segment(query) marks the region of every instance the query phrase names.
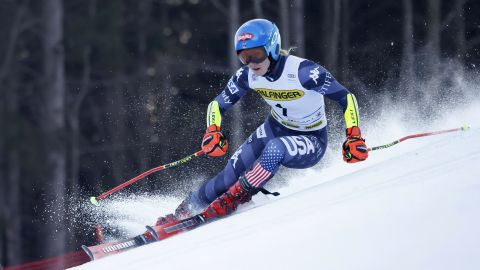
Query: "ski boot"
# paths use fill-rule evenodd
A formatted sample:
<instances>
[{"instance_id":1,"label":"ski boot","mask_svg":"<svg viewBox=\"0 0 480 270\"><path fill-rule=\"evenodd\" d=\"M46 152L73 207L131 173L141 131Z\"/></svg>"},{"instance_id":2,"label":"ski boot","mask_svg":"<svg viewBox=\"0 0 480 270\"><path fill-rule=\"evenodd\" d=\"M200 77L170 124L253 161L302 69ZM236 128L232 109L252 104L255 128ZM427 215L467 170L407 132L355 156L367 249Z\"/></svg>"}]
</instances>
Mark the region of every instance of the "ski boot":
<instances>
[{"instance_id":1,"label":"ski boot","mask_svg":"<svg viewBox=\"0 0 480 270\"><path fill-rule=\"evenodd\" d=\"M186 199L184 199L181 203L176 209L174 213L175 214L169 214L165 216L158 218L158 219L155 225L164 225L176 222L180 220L188 218L194 215L193 208L190 202L190 194Z\"/></svg>"},{"instance_id":2,"label":"ski boot","mask_svg":"<svg viewBox=\"0 0 480 270\"><path fill-rule=\"evenodd\" d=\"M238 181L232 186L226 192L211 203L201 214L207 219L223 217L232 213L236 210L239 205L248 202L253 198L251 197L259 191L255 188L249 183L248 183L244 177L240 177Z\"/></svg>"}]
</instances>

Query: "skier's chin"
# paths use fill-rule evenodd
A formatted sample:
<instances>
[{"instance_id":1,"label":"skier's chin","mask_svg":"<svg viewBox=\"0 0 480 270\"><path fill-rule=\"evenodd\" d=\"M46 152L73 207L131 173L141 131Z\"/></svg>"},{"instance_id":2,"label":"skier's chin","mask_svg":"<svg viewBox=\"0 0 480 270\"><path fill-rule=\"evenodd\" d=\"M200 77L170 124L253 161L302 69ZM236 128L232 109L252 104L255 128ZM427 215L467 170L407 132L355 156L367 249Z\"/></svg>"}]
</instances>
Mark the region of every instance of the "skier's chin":
<instances>
[{"instance_id":1,"label":"skier's chin","mask_svg":"<svg viewBox=\"0 0 480 270\"><path fill-rule=\"evenodd\" d=\"M253 70L254 74L258 76L262 76L265 75L266 71L267 70L263 71L265 70L258 68L260 69L255 70L254 68Z\"/></svg>"},{"instance_id":2,"label":"skier's chin","mask_svg":"<svg viewBox=\"0 0 480 270\"><path fill-rule=\"evenodd\" d=\"M260 64L261 65L258 65L250 67L250 68L254 73L255 75L260 76L264 76L266 73L268 69L268 65L265 66Z\"/></svg>"},{"instance_id":3,"label":"skier's chin","mask_svg":"<svg viewBox=\"0 0 480 270\"><path fill-rule=\"evenodd\" d=\"M270 62L268 58L263 61L264 62L258 63L251 63L248 65L250 69L254 72L255 75L260 76L264 76L266 73L270 64Z\"/></svg>"}]
</instances>

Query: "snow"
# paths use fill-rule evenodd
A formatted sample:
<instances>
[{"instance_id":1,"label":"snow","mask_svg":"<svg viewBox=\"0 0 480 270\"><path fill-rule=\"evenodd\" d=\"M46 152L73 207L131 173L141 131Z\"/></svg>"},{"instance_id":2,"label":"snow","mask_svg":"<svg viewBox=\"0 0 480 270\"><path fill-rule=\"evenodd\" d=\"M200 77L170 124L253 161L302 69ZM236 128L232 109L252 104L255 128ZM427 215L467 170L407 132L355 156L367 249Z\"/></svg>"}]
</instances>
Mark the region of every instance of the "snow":
<instances>
[{"instance_id":1,"label":"snow","mask_svg":"<svg viewBox=\"0 0 480 270\"><path fill-rule=\"evenodd\" d=\"M398 132L368 137L368 133L373 133L373 129L366 128L366 136L370 146L388 143L403 136L411 134L459 127L467 123L473 127L467 132L459 132L408 140L390 148L371 152L368 161L357 164L344 164L337 155L331 161L327 156L328 168L296 171L288 185L280 189L281 196L273 198L258 194L253 202L244 206L234 215L169 239L72 268L76 270L103 269L327 269L464 269L480 269L480 167L480 135L480 106L479 102L451 112L436 122L408 132L396 128L386 129ZM130 205L140 221L147 220L141 208ZM133 235L144 232L141 225L130 226L129 234ZM169 202L161 201L162 205L170 212L178 201ZM155 208L155 201L149 201L145 207ZM395 121L392 126L398 127L399 123Z\"/></svg>"}]
</instances>

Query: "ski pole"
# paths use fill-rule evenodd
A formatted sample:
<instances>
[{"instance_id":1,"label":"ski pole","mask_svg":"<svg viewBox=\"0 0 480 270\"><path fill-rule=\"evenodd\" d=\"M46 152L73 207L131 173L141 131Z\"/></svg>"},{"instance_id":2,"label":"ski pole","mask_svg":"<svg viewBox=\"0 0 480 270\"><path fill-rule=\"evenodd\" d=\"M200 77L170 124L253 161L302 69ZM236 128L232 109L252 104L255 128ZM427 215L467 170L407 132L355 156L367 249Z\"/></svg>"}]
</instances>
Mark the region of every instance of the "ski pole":
<instances>
[{"instance_id":1,"label":"ski pole","mask_svg":"<svg viewBox=\"0 0 480 270\"><path fill-rule=\"evenodd\" d=\"M190 161L194 158L203 155L204 153L203 151L199 151L197 152L192 154L179 160L163 165L156 167L144 172L137 176L129 180L110 190L105 192L102 194L96 197L90 197L90 202L95 205L98 205L98 200L100 200L113 193L125 187L130 185L139 180L144 178L149 175L155 172L164 170L168 168L174 167L179 165Z\"/></svg>"},{"instance_id":2,"label":"ski pole","mask_svg":"<svg viewBox=\"0 0 480 270\"><path fill-rule=\"evenodd\" d=\"M412 138L416 138L441 134L452 132L461 131L465 131L471 128L467 125L464 126L459 128L444 130L432 132L416 134L410 135L399 139L390 143L384 145L376 146L371 148L367 148L368 151L372 151L376 150L383 149L390 147L404 141Z\"/></svg>"}]
</instances>

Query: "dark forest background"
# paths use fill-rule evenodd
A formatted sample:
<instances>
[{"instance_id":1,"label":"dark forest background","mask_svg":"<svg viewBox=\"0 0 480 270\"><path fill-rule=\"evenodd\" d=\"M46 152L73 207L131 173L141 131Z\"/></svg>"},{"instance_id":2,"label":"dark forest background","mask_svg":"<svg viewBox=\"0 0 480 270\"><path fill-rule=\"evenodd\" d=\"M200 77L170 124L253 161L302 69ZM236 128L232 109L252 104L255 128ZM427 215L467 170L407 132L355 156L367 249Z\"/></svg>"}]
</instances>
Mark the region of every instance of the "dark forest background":
<instances>
[{"instance_id":1,"label":"dark forest background","mask_svg":"<svg viewBox=\"0 0 480 270\"><path fill-rule=\"evenodd\" d=\"M231 75L240 65L233 48L234 32L244 21L255 18L266 18L276 22L280 29L284 48L297 47L293 54L316 61L330 70L339 81L357 95L360 106L366 115L373 112L382 97L419 97L418 85L430 82L440 85L432 96L440 99L446 95L440 86L449 82L444 72L474 72L480 63L480 0L401 0L395 1L355 0L228 0L0 0L0 265L14 265L75 250L91 236L85 236L85 226L68 216L68 210L90 196L97 195L150 168L176 160L197 151L205 128L206 106L220 92ZM128 188L126 192L151 192L182 195L192 188L192 179L199 175L211 177L225 164L226 158L214 159L200 158L180 168L159 173ZM232 142L231 153L264 118L268 109L255 94L249 94L227 115L224 126ZM430 109L423 106L420 111Z\"/></svg>"}]
</instances>

